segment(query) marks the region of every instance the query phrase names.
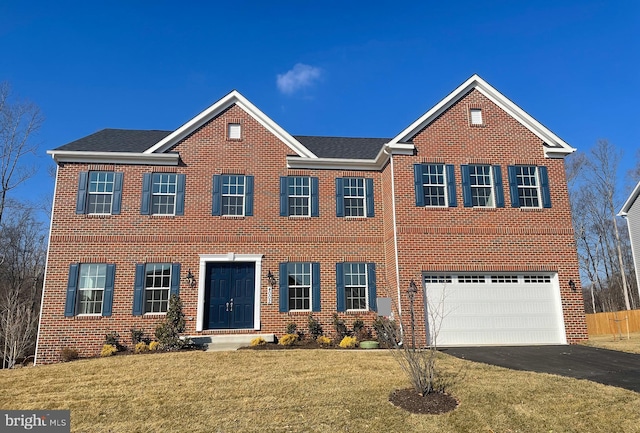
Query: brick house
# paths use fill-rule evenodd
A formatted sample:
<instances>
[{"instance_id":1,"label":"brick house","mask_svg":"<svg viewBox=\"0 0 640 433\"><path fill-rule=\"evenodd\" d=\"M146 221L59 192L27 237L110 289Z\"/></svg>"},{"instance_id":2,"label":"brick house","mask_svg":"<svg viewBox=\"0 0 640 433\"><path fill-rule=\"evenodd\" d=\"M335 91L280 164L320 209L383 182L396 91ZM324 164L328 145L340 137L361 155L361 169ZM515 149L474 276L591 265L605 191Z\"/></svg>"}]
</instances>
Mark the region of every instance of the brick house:
<instances>
[{"instance_id":1,"label":"brick house","mask_svg":"<svg viewBox=\"0 0 640 433\"><path fill-rule=\"evenodd\" d=\"M169 293L178 293L183 301L189 336L253 333L283 334L288 322L305 329L309 312L330 332L333 314L337 312L350 325L358 317L370 325L377 315L377 302L393 304L394 315L407 318L409 282L416 281L415 312L420 342L444 345L566 344L587 339L577 261L564 168L564 157L575 150L475 74L394 138L354 138L291 136L235 90L174 131L103 130L48 152L58 164L46 276L37 349L37 363L57 362L62 347L74 347L86 356L97 354L108 331L118 331L126 344L130 328L142 328L150 335L166 310ZM446 312L443 320L434 319L438 312Z\"/></svg>"}]
</instances>

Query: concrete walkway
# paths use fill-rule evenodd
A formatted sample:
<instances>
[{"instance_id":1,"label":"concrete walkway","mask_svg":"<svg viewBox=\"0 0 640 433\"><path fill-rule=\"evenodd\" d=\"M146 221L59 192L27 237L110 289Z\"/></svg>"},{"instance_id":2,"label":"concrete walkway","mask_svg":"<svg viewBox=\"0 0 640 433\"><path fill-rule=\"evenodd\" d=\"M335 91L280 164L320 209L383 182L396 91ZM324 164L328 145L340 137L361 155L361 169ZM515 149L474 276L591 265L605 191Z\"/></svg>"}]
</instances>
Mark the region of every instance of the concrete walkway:
<instances>
[{"instance_id":1,"label":"concrete walkway","mask_svg":"<svg viewBox=\"0 0 640 433\"><path fill-rule=\"evenodd\" d=\"M489 346L473 347L439 348L441 352L463 359L504 367L512 369L547 373L581 379L585 379L638 392L640 392L640 355L579 345L550 345L548 346L515 346L501 347Z\"/></svg>"}]
</instances>

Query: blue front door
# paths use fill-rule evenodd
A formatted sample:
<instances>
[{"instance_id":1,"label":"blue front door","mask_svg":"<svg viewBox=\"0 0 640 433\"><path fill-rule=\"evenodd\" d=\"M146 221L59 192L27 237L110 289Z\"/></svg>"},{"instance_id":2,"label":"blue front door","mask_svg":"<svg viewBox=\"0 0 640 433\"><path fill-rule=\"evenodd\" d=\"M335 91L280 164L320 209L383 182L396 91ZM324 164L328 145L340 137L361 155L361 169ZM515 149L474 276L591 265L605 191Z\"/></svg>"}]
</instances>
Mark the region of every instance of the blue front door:
<instances>
[{"instance_id":1,"label":"blue front door","mask_svg":"<svg viewBox=\"0 0 640 433\"><path fill-rule=\"evenodd\" d=\"M230 329L253 328L254 324L255 263L235 263L207 263L206 274L205 299L207 303L205 310L205 325L210 329Z\"/></svg>"}]
</instances>

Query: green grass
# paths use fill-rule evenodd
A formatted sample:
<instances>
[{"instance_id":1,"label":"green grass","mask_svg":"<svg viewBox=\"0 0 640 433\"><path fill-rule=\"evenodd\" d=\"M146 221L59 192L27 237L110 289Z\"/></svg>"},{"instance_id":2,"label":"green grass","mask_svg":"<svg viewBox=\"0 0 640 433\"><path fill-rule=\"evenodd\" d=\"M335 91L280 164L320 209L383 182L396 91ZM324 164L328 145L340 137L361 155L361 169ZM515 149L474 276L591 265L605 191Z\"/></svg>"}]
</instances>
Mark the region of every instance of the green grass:
<instances>
[{"instance_id":1,"label":"green grass","mask_svg":"<svg viewBox=\"0 0 640 433\"><path fill-rule=\"evenodd\" d=\"M440 365L444 372L461 373L450 391L461 402L457 410L443 415L413 415L391 405L387 398L393 389L408 387L409 383L387 351L285 350L277 351L190 352L115 357L77 361L65 364L0 371L0 409L71 409L72 432L433 432L640 432L640 394L595 383L549 375L515 371L461 360L445 355L441 356Z\"/></svg>"}]
</instances>

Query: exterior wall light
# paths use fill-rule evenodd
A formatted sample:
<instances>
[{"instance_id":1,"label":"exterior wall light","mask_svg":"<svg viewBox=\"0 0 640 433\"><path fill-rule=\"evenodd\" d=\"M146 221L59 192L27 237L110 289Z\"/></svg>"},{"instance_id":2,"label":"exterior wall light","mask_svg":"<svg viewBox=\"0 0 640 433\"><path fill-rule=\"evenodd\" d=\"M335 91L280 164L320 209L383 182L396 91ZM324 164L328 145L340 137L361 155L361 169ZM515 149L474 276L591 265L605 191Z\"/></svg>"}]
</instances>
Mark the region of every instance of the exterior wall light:
<instances>
[{"instance_id":1,"label":"exterior wall light","mask_svg":"<svg viewBox=\"0 0 640 433\"><path fill-rule=\"evenodd\" d=\"M272 270L269 270L267 276L268 283L267 292L267 304L270 304L269 305L273 303L273 290L276 284L276 280L274 276L271 271Z\"/></svg>"},{"instance_id":2,"label":"exterior wall light","mask_svg":"<svg viewBox=\"0 0 640 433\"><path fill-rule=\"evenodd\" d=\"M194 287L196 283L195 278L190 269L189 268L186 276L185 279L189 285L190 287Z\"/></svg>"},{"instance_id":3,"label":"exterior wall light","mask_svg":"<svg viewBox=\"0 0 640 433\"><path fill-rule=\"evenodd\" d=\"M573 292L576 292L576 284L573 279L570 279L568 283L569 286Z\"/></svg>"}]
</instances>

